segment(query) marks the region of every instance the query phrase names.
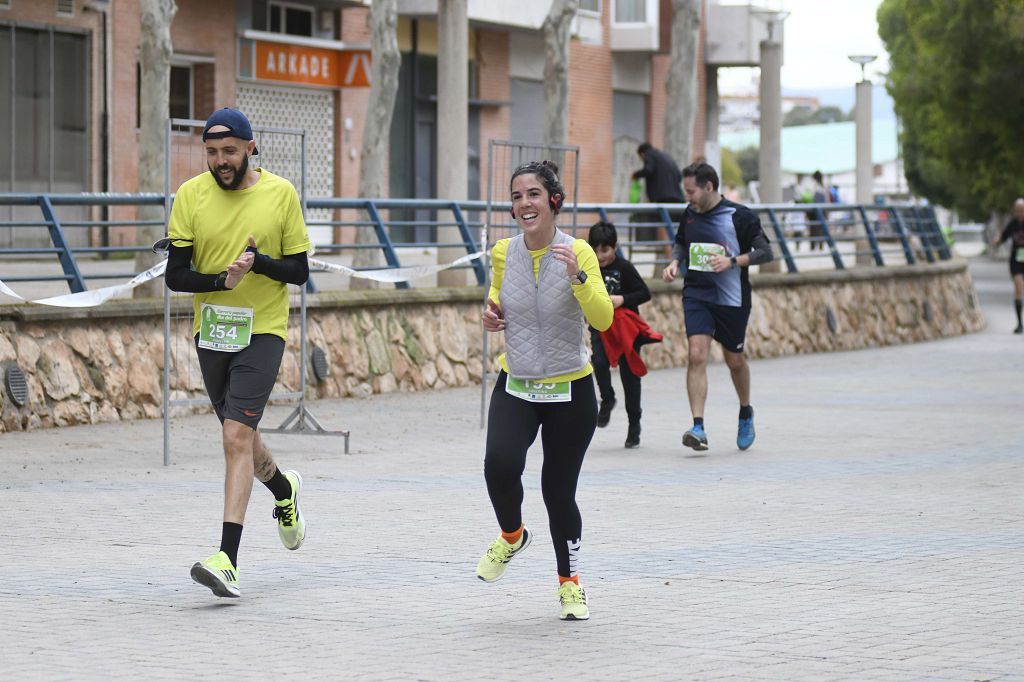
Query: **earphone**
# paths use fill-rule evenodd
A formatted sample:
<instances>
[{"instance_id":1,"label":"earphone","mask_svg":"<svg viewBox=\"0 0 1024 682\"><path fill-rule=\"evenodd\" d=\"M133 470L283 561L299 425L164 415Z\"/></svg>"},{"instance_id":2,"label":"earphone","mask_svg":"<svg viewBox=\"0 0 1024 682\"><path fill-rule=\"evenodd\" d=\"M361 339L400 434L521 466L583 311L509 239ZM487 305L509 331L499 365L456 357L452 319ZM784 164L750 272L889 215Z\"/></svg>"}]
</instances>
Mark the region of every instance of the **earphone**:
<instances>
[{"instance_id":1,"label":"earphone","mask_svg":"<svg viewBox=\"0 0 1024 682\"><path fill-rule=\"evenodd\" d=\"M553 210L559 210L559 204L562 198L561 194L556 193L548 197ZM510 207L509 212L513 220L516 217L514 207Z\"/></svg>"}]
</instances>

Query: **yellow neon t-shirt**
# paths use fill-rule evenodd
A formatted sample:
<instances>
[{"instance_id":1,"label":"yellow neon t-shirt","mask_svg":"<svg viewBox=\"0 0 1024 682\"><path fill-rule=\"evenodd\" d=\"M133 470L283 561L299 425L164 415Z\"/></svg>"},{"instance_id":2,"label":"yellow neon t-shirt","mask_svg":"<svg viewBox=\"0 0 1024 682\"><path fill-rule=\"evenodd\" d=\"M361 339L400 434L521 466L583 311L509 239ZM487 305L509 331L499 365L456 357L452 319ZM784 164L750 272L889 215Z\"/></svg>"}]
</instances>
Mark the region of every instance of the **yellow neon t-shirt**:
<instances>
[{"instance_id":1,"label":"yellow neon t-shirt","mask_svg":"<svg viewBox=\"0 0 1024 682\"><path fill-rule=\"evenodd\" d=\"M261 168L259 180L250 187L238 190L222 190L208 171L182 184L175 196L168 227L168 234L175 246L193 246L192 269L205 274L217 274L224 271L246 248L251 233L260 253L274 259L309 251L311 245L296 191L290 182ZM194 294L195 333L199 332L200 310L203 303L253 309L253 334L274 334L284 339L287 335L288 303L287 284L250 271L233 290Z\"/></svg>"}]
</instances>

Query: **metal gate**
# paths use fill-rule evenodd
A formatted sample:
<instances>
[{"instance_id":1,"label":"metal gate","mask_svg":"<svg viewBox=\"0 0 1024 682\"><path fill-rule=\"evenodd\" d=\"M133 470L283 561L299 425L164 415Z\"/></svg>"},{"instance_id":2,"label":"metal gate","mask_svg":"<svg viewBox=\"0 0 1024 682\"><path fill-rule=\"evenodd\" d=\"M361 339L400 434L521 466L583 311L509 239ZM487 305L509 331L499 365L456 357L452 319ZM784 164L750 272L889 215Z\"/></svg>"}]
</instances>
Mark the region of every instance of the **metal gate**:
<instances>
[{"instance_id":1,"label":"metal gate","mask_svg":"<svg viewBox=\"0 0 1024 682\"><path fill-rule=\"evenodd\" d=\"M191 294L179 294L164 288L163 442L165 466L170 464L171 437L170 430L172 414L193 413L195 407L209 405L192 340L193 319ZM349 431L325 429L305 407L308 363L306 287L289 285L289 329L299 328L298 358L286 348L278 383L292 384L292 389L272 393L270 401L298 401L296 406L278 428L260 428L260 433L289 433L343 436L345 453L349 452ZM299 194L303 216L306 212L306 135L303 129L252 127L259 152L259 166L292 181ZM166 131L165 156L165 182L166 214L169 218L172 191L189 178L208 171L204 147L200 141L205 121L186 119L169 119ZM288 376L297 370L297 377Z\"/></svg>"},{"instance_id":2,"label":"metal gate","mask_svg":"<svg viewBox=\"0 0 1024 682\"><path fill-rule=\"evenodd\" d=\"M487 200L486 218L480 239L484 253L483 259L485 274L483 307L485 307L490 284L490 272L489 257L491 247L499 240L515 236L519 230L509 211L511 204L509 199L511 176L517 167L527 162L547 160L553 161L559 166L559 179L567 193L560 216L571 214L571 225L559 225L559 228L575 237L577 233L579 178L579 147L574 145L562 145L493 140L488 141ZM497 375L488 371L489 357L489 345L488 332L482 330L481 381L481 408L480 417L481 429L486 426L486 411L489 380L497 379Z\"/></svg>"}]
</instances>

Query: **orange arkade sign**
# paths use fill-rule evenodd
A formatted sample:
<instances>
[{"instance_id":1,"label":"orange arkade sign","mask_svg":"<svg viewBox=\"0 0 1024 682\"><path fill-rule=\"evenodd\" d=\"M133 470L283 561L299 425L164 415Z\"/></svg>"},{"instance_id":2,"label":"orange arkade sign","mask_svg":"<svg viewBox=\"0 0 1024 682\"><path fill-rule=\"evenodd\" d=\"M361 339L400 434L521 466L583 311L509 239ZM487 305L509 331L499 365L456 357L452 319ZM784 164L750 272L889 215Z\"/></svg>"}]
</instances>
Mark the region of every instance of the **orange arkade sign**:
<instances>
[{"instance_id":1,"label":"orange arkade sign","mask_svg":"<svg viewBox=\"0 0 1024 682\"><path fill-rule=\"evenodd\" d=\"M255 75L258 80L263 80L338 88L343 87L368 87L370 83L370 52L366 50L343 51L299 45L255 40Z\"/></svg>"}]
</instances>

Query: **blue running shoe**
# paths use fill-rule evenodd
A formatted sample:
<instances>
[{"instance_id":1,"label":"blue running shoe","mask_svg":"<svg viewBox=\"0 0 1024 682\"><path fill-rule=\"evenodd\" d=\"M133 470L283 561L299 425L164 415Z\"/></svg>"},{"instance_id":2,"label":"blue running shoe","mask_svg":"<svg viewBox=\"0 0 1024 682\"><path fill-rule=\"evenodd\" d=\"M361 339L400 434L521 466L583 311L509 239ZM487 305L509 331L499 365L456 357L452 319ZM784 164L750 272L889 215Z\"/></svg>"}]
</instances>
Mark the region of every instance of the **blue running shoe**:
<instances>
[{"instance_id":1,"label":"blue running shoe","mask_svg":"<svg viewBox=\"0 0 1024 682\"><path fill-rule=\"evenodd\" d=\"M753 415L746 419L739 419L738 426L737 441L737 445L740 450L746 450L752 445L755 439L755 433Z\"/></svg>"},{"instance_id":2,"label":"blue running shoe","mask_svg":"<svg viewBox=\"0 0 1024 682\"><path fill-rule=\"evenodd\" d=\"M683 435L682 440L683 445L698 451L704 451L708 449L708 442L703 425L695 425Z\"/></svg>"}]
</instances>

